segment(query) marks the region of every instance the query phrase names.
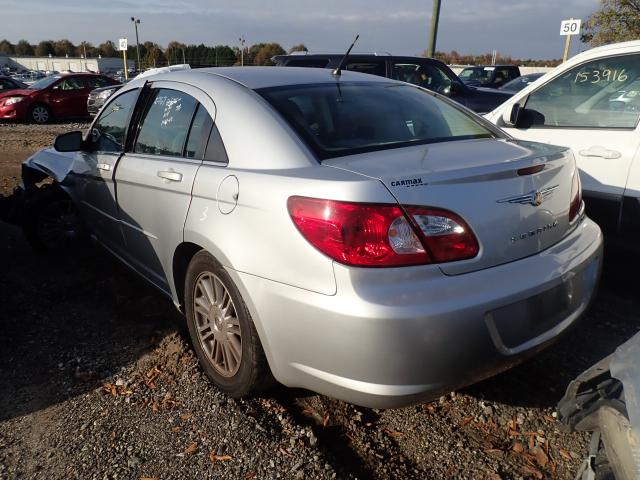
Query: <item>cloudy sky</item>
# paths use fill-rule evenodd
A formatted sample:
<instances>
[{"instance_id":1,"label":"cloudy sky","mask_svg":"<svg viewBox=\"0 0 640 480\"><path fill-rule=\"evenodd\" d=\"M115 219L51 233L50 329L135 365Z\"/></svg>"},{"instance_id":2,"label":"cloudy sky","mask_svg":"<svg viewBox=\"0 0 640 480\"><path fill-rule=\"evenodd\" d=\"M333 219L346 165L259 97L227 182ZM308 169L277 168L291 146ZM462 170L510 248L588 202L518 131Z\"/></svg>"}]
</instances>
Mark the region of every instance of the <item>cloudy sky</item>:
<instances>
[{"instance_id":1,"label":"cloudy sky","mask_svg":"<svg viewBox=\"0 0 640 480\"><path fill-rule=\"evenodd\" d=\"M187 43L237 44L239 36L244 36L248 44L273 41L287 48L302 42L313 52L344 51L357 33L361 34L355 52L386 51L396 54L420 54L426 49L432 8L432 0L270 0L38 0L2 0L2 27L0 34L14 43L23 38L35 43L43 39L67 38L76 43L87 40L97 44L105 40L128 37L130 42L135 41L135 34L130 19L132 15L141 18L140 41L152 40L164 46L173 39ZM442 0L441 18L437 48L441 50L456 50L462 53L485 53L495 49L504 54L522 58L558 58L562 56L564 38L559 36L560 20L572 17L584 19L597 8L599 0ZM573 53L585 48L576 40Z\"/></svg>"}]
</instances>

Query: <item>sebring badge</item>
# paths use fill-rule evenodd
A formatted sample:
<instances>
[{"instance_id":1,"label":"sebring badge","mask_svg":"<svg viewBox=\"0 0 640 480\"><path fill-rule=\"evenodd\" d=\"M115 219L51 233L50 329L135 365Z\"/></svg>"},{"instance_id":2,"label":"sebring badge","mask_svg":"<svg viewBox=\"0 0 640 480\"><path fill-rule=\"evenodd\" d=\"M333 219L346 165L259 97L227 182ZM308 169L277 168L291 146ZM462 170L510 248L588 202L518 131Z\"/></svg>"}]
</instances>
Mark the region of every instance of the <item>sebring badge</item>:
<instances>
[{"instance_id":1,"label":"sebring badge","mask_svg":"<svg viewBox=\"0 0 640 480\"><path fill-rule=\"evenodd\" d=\"M518 196L511 197L503 199L497 201L497 203L525 204L530 204L537 207L541 205L545 201L552 196L553 192L559 185L556 185L551 187L547 187L540 190L535 190L527 194Z\"/></svg>"}]
</instances>

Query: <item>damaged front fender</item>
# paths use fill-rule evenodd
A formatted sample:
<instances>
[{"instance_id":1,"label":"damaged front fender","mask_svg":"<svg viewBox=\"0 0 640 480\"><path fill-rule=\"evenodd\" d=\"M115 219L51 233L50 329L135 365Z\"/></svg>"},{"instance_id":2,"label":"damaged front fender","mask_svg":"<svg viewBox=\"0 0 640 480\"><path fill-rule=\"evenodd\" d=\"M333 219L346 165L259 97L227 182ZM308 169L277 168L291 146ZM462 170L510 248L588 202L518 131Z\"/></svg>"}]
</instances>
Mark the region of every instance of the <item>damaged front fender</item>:
<instances>
[{"instance_id":1,"label":"damaged front fender","mask_svg":"<svg viewBox=\"0 0 640 480\"><path fill-rule=\"evenodd\" d=\"M23 162L22 172L25 189L32 186L48 177L52 178L56 182L63 185L70 173L81 174L86 173L88 169L86 162L79 158L80 155L76 152L59 152L52 148L46 148L36 153Z\"/></svg>"}]
</instances>

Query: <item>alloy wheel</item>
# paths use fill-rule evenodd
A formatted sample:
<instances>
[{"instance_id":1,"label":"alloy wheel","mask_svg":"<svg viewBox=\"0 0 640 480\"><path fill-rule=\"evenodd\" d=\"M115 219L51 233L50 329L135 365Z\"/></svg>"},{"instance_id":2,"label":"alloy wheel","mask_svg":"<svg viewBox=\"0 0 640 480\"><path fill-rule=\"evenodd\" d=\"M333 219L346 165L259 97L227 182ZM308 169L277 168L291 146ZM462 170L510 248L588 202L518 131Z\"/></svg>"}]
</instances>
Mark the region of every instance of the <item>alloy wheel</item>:
<instances>
[{"instance_id":1,"label":"alloy wheel","mask_svg":"<svg viewBox=\"0 0 640 480\"><path fill-rule=\"evenodd\" d=\"M232 377L237 373L240 367L242 358L242 333L235 306L226 287L219 277L210 272L203 272L196 280L194 292L193 305L196 331L199 342L209 361L219 375L226 377Z\"/></svg>"},{"instance_id":2,"label":"alloy wheel","mask_svg":"<svg viewBox=\"0 0 640 480\"><path fill-rule=\"evenodd\" d=\"M37 106L33 108L32 113L32 117L35 122L40 123L46 123L49 119L49 113L46 107L42 106Z\"/></svg>"}]
</instances>

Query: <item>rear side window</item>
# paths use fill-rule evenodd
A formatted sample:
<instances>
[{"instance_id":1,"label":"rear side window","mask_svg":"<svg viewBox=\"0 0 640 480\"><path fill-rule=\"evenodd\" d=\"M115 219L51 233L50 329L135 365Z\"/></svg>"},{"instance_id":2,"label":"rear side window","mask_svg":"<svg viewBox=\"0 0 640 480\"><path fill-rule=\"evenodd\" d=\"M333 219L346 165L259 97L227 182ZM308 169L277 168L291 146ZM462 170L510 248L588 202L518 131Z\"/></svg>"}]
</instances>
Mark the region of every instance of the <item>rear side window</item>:
<instances>
[{"instance_id":1,"label":"rear side window","mask_svg":"<svg viewBox=\"0 0 640 480\"><path fill-rule=\"evenodd\" d=\"M632 128L636 126L640 117L640 55L635 54L598 59L583 64L567 71L536 90L528 97L525 114L530 118L533 127Z\"/></svg>"},{"instance_id":2,"label":"rear side window","mask_svg":"<svg viewBox=\"0 0 640 480\"><path fill-rule=\"evenodd\" d=\"M213 121L207 111L202 105L198 105L190 130L186 148L185 155L188 158L202 159L206 148L207 142Z\"/></svg>"},{"instance_id":3,"label":"rear side window","mask_svg":"<svg viewBox=\"0 0 640 480\"><path fill-rule=\"evenodd\" d=\"M138 94L138 90L131 90L115 97L103 110L93 126L91 133L91 138L94 150L104 152L119 152L123 151L126 130L130 114L137 101Z\"/></svg>"},{"instance_id":4,"label":"rear side window","mask_svg":"<svg viewBox=\"0 0 640 480\"><path fill-rule=\"evenodd\" d=\"M386 67L384 61L365 61L361 62L351 62L347 64L346 69L348 70L380 76L385 77L386 75Z\"/></svg>"},{"instance_id":5,"label":"rear side window","mask_svg":"<svg viewBox=\"0 0 640 480\"><path fill-rule=\"evenodd\" d=\"M141 125L134 148L134 153L139 153L157 155L182 156L192 119L198 102L188 94L176 90L166 89L157 89L152 95L142 120Z\"/></svg>"},{"instance_id":6,"label":"rear side window","mask_svg":"<svg viewBox=\"0 0 640 480\"><path fill-rule=\"evenodd\" d=\"M92 89L104 87L111 85L105 78L101 77L91 77L86 79L87 86Z\"/></svg>"},{"instance_id":7,"label":"rear side window","mask_svg":"<svg viewBox=\"0 0 640 480\"><path fill-rule=\"evenodd\" d=\"M293 67L301 67L320 68L324 68L328 65L329 59L306 59L295 59L289 60L286 64L286 66Z\"/></svg>"},{"instance_id":8,"label":"rear side window","mask_svg":"<svg viewBox=\"0 0 640 480\"><path fill-rule=\"evenodd\" d=\"M482 125L471 116L453 106L414 86L401 84L353 82L301 85L256 90L278 110L300 136L321 159L412 145L474 138L493 137L498 135Z\"/></svg>"}]
</instances>

